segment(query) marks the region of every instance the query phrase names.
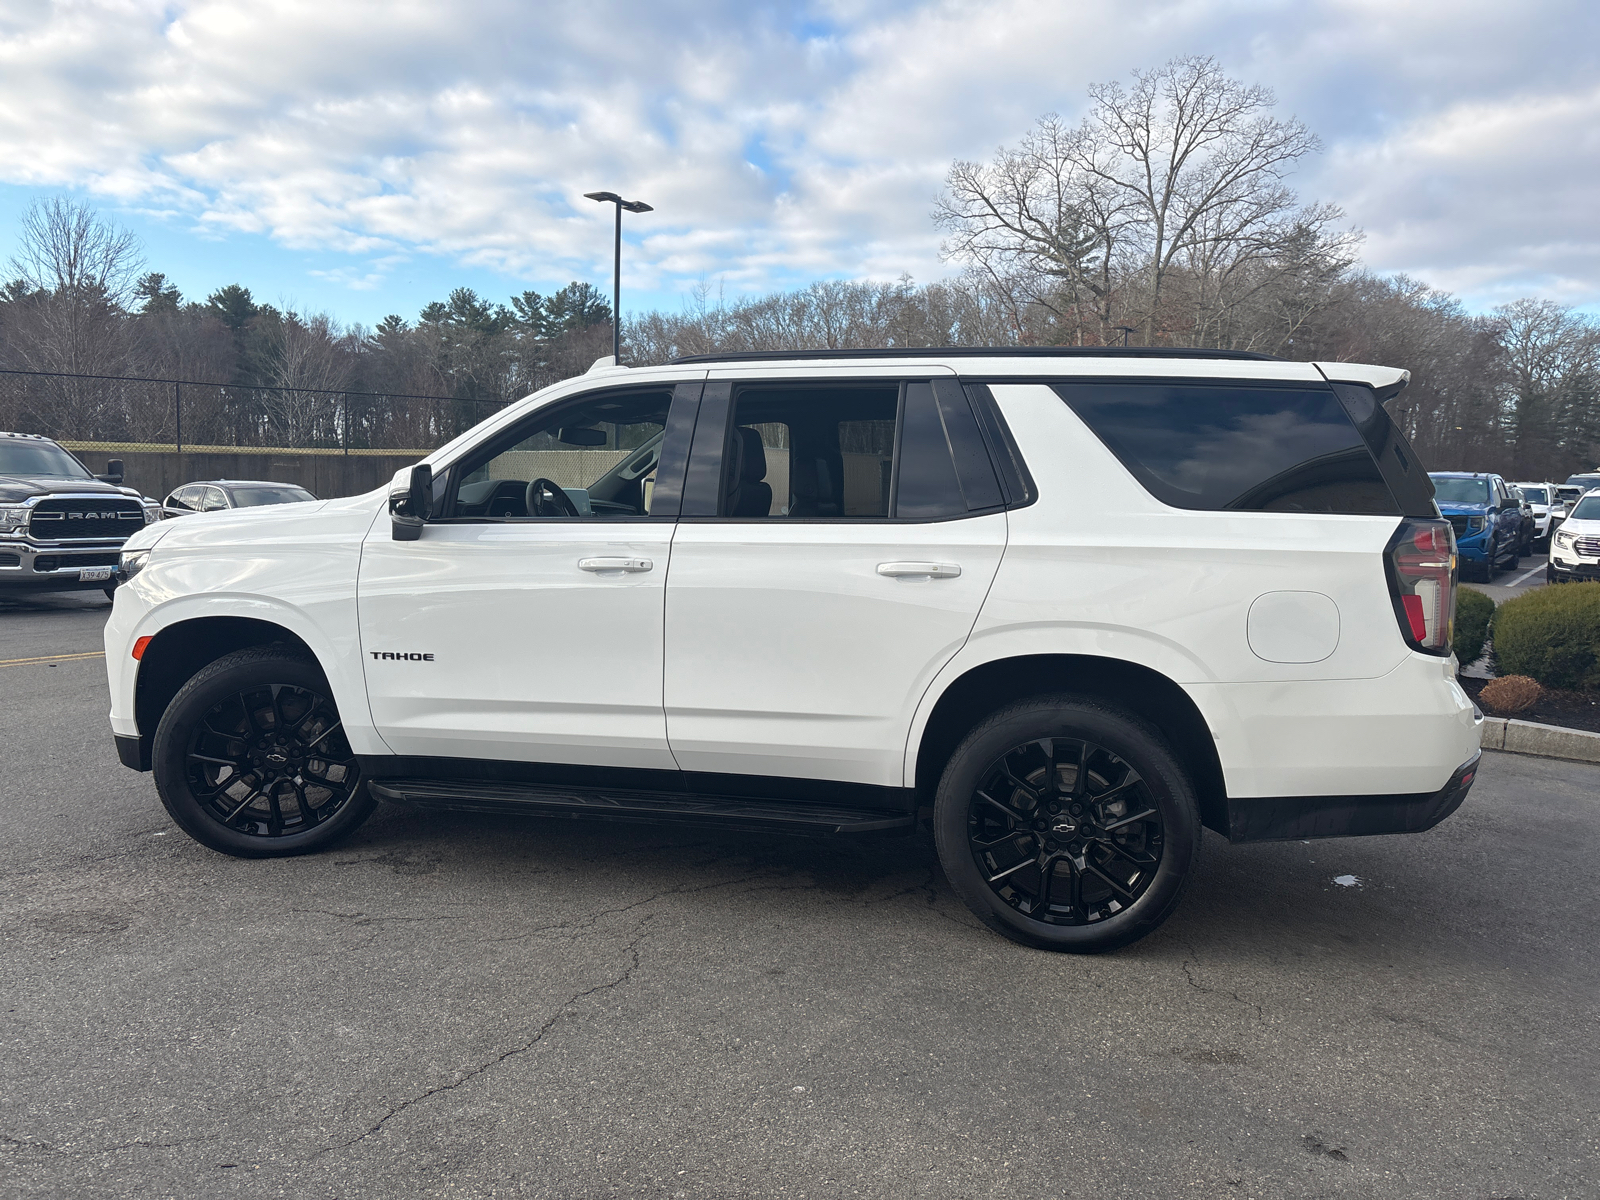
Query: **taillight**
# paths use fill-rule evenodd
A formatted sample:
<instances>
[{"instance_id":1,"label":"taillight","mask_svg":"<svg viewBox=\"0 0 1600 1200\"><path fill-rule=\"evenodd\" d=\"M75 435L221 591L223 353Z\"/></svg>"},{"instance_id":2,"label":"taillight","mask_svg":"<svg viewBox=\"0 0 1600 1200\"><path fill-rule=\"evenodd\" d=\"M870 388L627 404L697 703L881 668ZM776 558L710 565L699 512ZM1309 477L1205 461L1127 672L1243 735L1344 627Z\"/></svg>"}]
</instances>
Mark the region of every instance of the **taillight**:
<instances>
[{"instance_id":1,"label":"taillight","mask_svg":"<svg viewBox=\"0 0 1600 1200\"><path fill-rule=\"evenodd\" d=\"M1402 636L1413 649L1445 657L1452 652L1457 564L1455 540L1451 524L1445 520L1405 518L1385 551L1386 572Z\"/></svg>"}]
</instances>

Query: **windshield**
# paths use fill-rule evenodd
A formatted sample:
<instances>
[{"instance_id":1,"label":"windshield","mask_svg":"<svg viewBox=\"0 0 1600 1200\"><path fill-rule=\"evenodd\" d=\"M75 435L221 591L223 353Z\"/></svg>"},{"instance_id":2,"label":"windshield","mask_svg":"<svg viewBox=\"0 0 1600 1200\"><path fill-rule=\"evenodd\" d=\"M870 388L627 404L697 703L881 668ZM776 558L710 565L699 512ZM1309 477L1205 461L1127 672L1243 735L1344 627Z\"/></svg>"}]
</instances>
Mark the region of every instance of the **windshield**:
<instances>
[{"instance_id":1,"label":"windshield","mask_svg":"<svg viewBox=\"0 0 1600 1200\"><path fill-rule=\"evenodd\" d=\"M1434 475L1433 480L1435 486L1437 502L1441 504L1472 504L1485 505L1489 503L1490 495L1490 484L1484 479L1438 477Z\"/></svg>"},{"instance_id":2,"label":"windshield","mask_svg":"<svg viewBox=\"0 0 1600 1200\"><path fill-rule=\"evenodd\" d=\"M0 475L62 477L81 479L94 478L74 457L58 446L47 442L17 442L8 440L0 443Z\"/></svg>"},{"instance_id":3,"label":"windshield","mask_svg":"<svg viewBox=\"0 0 1600 1200\"><path fill-rule=\"evenodd\" d=\"M283 488L233 488L232 493L236 506L241 507L293 503L316 500L315 496L304 489L295 487Z\"/></svg>"},{"instance_id":4,"label":"windshield","mask_svg":"<svg viewBox=\"0 0 1600 1200\"><path fill-rule=\"evenodd\" d=\"M1531 503L1542 504L1548 503L1548 497L1546 489L1542 488L1523 488L1522 490L1525 496Z\"/></svg>"},{"instance_id":5,"label":"windshield","mask_svg":"<svg viewBox=\"0 0 1600 1200\"><path fill-rule=\"evenodd\" d=\"M1590 494L1581 500L1569 515L1569 519L1592 520L1600 520L1600 495Z\"/></svg>"}]
</instances>

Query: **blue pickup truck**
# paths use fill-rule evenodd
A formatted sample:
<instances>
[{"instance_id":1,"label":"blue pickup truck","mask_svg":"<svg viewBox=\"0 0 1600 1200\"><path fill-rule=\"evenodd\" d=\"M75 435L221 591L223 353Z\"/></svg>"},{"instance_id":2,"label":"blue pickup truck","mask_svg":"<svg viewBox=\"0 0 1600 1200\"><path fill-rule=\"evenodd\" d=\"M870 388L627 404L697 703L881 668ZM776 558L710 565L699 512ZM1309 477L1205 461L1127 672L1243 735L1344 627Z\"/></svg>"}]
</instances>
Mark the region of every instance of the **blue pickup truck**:
<instances>
[{"instance_id":1,"label":"blue pickup truck","mask_svg":"<svg viewBox=\"0 0 1600 1200\"><path fill-rule=\"evenodd\" d=\"M1441 513L1454 527L1463 578L1470 573L1481 582L1490 582L1497 569L1515 570L1520 563L1523 540L1521 503L1511 494L1503 477L1491 473L1438 472L1429 474L1435 486L1435 500Z\"/></svg>"}]
</instances>

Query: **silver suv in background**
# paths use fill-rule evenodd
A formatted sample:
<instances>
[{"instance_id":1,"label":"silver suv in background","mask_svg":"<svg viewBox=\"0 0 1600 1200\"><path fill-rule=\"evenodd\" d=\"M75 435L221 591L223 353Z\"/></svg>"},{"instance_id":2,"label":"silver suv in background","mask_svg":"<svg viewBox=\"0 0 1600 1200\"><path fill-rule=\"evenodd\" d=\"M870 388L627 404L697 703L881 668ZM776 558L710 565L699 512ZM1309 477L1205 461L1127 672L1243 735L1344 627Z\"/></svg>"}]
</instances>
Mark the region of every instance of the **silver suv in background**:
<instances>
[{"instance_id":1,"label":"silver suv in background","mask_svg":"<svg viewBox=\"0 0 1600 1200\"><path fill-rule=\"evenodd\" d=\"M215 480L191 483L173 490L163 503L162 516L168 518L189 515L196 512L217 512L240 508L310 502L319 498L298 485L268 481Z\"/></svg>"}]
</instances>

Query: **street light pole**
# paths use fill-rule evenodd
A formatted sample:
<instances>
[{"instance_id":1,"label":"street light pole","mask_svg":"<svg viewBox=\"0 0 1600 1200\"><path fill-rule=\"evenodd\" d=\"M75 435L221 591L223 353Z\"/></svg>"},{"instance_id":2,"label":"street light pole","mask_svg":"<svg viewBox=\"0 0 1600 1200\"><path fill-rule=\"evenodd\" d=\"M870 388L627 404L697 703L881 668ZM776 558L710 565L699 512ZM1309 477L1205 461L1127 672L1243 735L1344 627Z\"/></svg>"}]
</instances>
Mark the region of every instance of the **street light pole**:
<instances>
[{"instance_id":1,"label":"street light pole","mask_svg":"<svg viewBox=\"0 0 1600 1200\"><path fill-rule=\"evenodd\" d=\"M613 362L620 366L620 296L621 214L624 209L636 213L652 212L654 207L642 202L625 200L617 194L609 191L598 191L583 194L587 198L600 202L610 202L616 204L614 244L613 332Z\"/></svg>"}]
</instances>

